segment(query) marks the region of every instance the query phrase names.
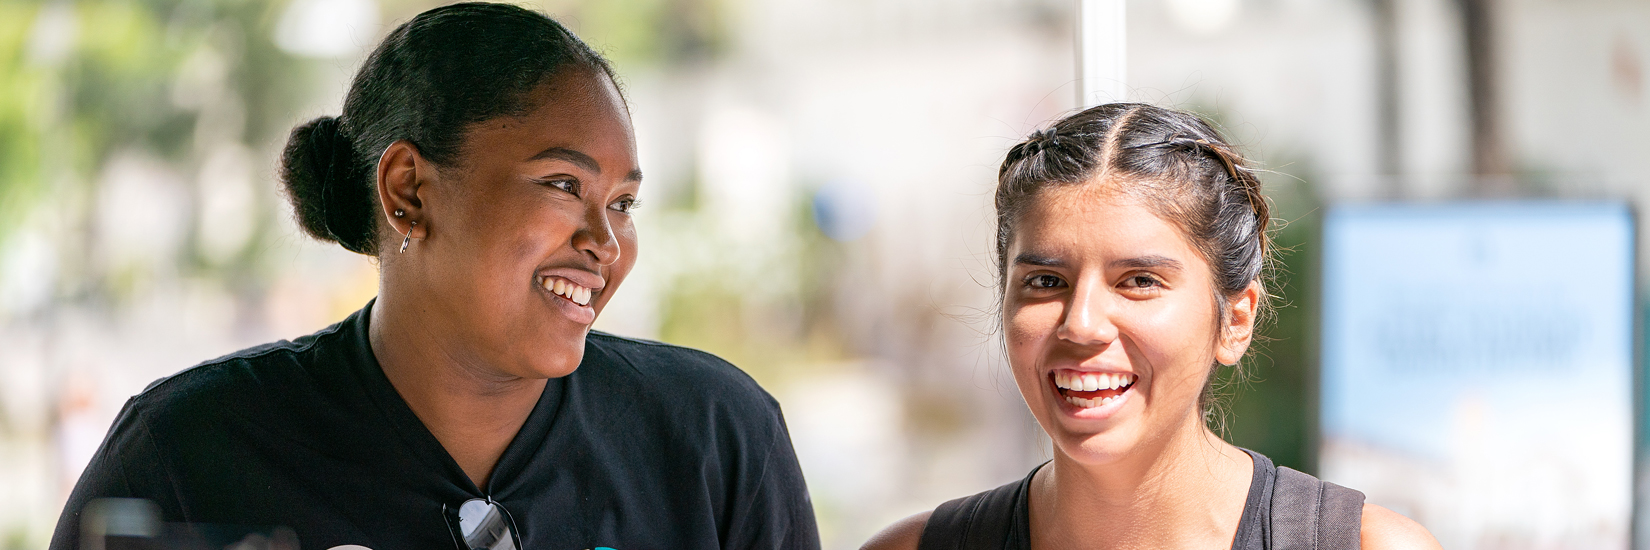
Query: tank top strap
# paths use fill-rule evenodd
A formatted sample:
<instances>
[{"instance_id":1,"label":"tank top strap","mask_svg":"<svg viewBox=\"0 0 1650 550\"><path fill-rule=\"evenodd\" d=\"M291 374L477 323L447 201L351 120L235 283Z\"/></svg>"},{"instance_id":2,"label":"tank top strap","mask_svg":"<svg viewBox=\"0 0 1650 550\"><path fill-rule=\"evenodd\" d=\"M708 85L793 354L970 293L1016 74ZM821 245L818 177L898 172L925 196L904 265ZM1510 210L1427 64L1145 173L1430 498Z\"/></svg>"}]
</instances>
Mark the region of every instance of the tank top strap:
<instances>
[{"instance_id":1,"label":"tank top strap","mask_svg":"<svg viewBox=\"0 0 1650 550\"><path fill-rule=\"evenodd\" d=\"M1330 483L1287 467L1277 467L1270 506L1269 537L1268 550L1356 550L1360 549L1361 518L1365 495L1361 492Z\"/></svg>"},{"instance_id":2,"label":"tank top strap","mask_svg":"<svg viewBox=\"0 0 1650 550\"><path fill-rule=\"evenodd\" d=\"M1010 483L988 491L946 502L937 507L930 516L919 540L918 550L1029 550L1029 486L1040 465L1020 481Z\"/></svg>"},{"instance_id":3,"label":"tank top strap","mask_svg":"<svg viewBox=\"0 0 1650 550\"><path fill-rule=\"evenodd\" d=\"M1268 550L1270 513L1271 501L1277 468L1268 457L1245 448L1240 448L1252 458L1253 465L1251 481L1238 527L1233 540L1231 550Z\"/></svg>"}]
</instances>

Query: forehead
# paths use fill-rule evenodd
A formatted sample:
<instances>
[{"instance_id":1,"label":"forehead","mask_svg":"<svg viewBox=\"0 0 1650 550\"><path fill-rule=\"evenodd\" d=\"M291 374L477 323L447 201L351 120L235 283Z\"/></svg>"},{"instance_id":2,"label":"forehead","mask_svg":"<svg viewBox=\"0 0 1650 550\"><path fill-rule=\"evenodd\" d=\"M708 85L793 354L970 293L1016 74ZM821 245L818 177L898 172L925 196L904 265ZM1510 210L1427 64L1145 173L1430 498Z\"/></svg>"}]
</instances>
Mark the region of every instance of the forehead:
<instances>
[{"instance_id":1,"label":"forehead","mask_svg":"<svg viewBox=\"0 0 1650 550\"><path fill-rule=\"evenodd\" d=\"M567 147L597 158L635 157L635 142L629 114L620 94L610 78L594 70L582 68L568 68L562 73L527 93L524 102L528 110L520 115L498 117L477 123L468 130L467 152L475 156L507 156L525 159L549 147Z\"/></svg>"},{"instance_id":2,"label":"forehead","mask_svg":"<svg viewBox=\"0 0 1650 550\"><path fill-rule=\"evenodd\" d=\"M1084 184L1050 188L1034 196L1015 220L1009 256L1025 252L1076 259L1091 256L1110 259L1148 255L1159 255L1178 259L1187 264L1203 264L1202 259L1179 226L1164 218L1150 206L1149 199L1119 190L1115 185Z\"/></svg>"}]
</instances>

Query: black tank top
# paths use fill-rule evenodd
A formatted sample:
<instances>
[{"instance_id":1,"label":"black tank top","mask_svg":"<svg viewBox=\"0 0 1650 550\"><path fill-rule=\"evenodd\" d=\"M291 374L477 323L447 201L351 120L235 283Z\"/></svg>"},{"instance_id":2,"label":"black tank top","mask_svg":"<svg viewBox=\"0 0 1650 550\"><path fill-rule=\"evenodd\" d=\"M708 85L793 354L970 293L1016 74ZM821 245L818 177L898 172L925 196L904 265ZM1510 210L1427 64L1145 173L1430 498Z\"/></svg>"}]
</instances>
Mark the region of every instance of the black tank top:
<instances>
[{"instance_id":1,"label":"black tank top","mask_svg":"<svg viewBox=\"0 0 1650 550\"><path fill-rule=\"evenodd\" d=\"M1363 494L1316 478L1286 467L1276 467L1266 456L1244 449L1253 458L1254 472L1242 516L1233 541L1232 550L1355 550L1359 548ZM947 502L937 507L930 517L919 541L918 550L1029 550L1029 486L1039 466L1023 479L992 490Z\"/></svg>"}]
</instances>

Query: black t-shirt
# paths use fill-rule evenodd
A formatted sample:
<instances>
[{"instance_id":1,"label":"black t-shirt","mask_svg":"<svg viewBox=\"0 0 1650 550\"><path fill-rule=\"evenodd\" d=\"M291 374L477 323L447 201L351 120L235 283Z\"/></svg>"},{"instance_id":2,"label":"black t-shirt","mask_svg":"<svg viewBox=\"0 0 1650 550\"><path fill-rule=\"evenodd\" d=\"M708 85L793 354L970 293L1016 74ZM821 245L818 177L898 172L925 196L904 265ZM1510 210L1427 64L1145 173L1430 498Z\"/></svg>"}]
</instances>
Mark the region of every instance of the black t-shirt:
<instances>
[{"instance_id":1,"label":"black t-shirt","mask_svg":"<svg viewBox=\"0 0 1650 550\"><path fill-rule=\"evenodd\" d=\"M591 332L581 365L572 375L550 380L537 405L498 462L485 488L477 488L404 402L380 369L367 340L370 305L338 324L308 336L247 349L164 378L129 400L68 500L52 541L52 550L78 549L79 519L88 502L99 497L136 497L155 501L165 521L215 525L286 526L294 529L303 548L320 550L355 544L376 550L441 549L456 547L441 510L474 498L492 497L514 517L524 549L817 549L820 545L811 505L778 403L743 372L706 352Z\"/></svg>"}]
</instances>

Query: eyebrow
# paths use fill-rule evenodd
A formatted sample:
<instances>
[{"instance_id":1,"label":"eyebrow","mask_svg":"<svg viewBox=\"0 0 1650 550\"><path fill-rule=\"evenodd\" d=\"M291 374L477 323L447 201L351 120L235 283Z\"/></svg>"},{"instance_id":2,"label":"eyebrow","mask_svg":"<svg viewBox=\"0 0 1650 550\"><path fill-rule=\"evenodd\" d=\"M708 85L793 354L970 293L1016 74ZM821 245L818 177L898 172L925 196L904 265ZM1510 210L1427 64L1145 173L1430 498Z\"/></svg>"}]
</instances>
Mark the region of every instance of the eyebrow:
<instances>
[{"instance_id":1,"label":"eyebrow","mask_svg":"<svg viewBox=\"0 0 1650 550\"><path fill-rule=\"evenodd\" d=\"M1022 264L1046 267L1066 267L1067 265L1064 261L1054 257L1042 256L1031 253L1021 253L1015 257L1014 264L1018 265Z\"/></svg>"},{"instance_id":2,"label":"eyebrow","mask_svg":"<svg viewBox=\"0 0 1650 550\"><path fill-rule=\"evenodd\" d=\"M1183 269L1183 264L1177 260L1162 255L1149 255L1137 257L1114 260L1108 263L1109 268L1166 268L1178 270ZM1021 253L1014 258L1014 264L1062 268L1069 266L1066 262L1057 258L1029 253Z\"/></svg>"},{"instance_id":3,"label":"eyebrow","mask_svg":"<svg viewBox=\"0 0 1650 550\"><path fill-rule=\"evenodd\" d=\"M593 158L586 154L575 150L563 147L551 147L533 156L528 160L560 160L569 162L589 171L601 174L600 164ZM641 181L643 176L639 168L631 171L626 175L625 181Z\"/></svg>"},{"instance_id":4,"label":"eyebrow","mask_svg":"<svg viewBox=\"0 0 1650 550\"><path fill-rule=\"evenodd\" d=\"M1178 270L1183 269L1183 264L1177 260L1159 255L1148 255L1138 257L1115 260L1108 263L1109 267L1118 268L1166 268Z\"/></svg>"}]
</instances>

